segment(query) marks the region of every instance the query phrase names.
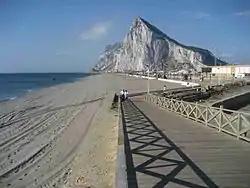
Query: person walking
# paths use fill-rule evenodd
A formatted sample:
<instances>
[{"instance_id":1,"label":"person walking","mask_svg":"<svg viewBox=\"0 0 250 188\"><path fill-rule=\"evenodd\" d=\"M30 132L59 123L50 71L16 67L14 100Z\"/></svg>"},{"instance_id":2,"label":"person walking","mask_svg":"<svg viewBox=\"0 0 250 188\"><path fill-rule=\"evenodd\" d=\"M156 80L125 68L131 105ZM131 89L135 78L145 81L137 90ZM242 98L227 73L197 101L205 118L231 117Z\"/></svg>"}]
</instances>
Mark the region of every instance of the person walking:
<instances>
[{"instance_id":1,"label":"person walking","mask_svg":"<svg viewBox=\"0 0 250 188\"><path fill-rule=\"evenodd\" d=\"M124 95L124 96L125 101L128 97L128 92L129 91L125 90Z\"/></svg>"},{"instance_id":2,"label":"person walking","mask_svg":"<svg viewBox=\"0 0 250 188\"><path fill-rule=\"evenodd\" d=\"M121 101L124 101L125 90L124 89L120 91L120 97Z\"/></svg>"},{"instance_id":3,"label":"person walking","mask_svg":"<svg viewBox=\"0 0 250 188\"><path fill-rule=\"evenodd\" d=\"M166 90L166 85L164 85L163 90L164 93Z\"/></svg>"}]
</instances>

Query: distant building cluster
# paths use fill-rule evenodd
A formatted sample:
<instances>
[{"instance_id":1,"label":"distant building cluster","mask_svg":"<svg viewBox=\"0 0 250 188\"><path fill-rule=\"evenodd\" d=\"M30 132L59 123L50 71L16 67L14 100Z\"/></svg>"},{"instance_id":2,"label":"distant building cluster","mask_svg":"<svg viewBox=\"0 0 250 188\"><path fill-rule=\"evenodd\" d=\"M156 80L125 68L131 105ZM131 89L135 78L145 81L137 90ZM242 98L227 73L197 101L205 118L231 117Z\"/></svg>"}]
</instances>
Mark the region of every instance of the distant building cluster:
<instances>
[{"instance_id":1,"label":"distant building cluster","mask_svg":"<svg viewBox=\"0 0 250 188\"><path fill-rule=\"evenodd\" d=\"M221 76L230 77L241 78L246 76L250 76L250 65L227 65L225 66L208 66L202 67L202 74L208 75L209 74L213 76Z\"/></svg>"}]
</instances>

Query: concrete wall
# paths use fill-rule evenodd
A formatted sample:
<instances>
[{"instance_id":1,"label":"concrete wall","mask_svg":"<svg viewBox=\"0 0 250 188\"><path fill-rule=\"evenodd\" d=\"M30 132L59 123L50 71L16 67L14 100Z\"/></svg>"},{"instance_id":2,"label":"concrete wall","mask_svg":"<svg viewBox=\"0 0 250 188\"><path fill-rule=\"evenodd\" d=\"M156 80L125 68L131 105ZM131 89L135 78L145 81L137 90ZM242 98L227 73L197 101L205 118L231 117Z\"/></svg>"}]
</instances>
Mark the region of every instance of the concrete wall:
<instances>
[{"instance_id":1,"label":"concrete wall","mask_svg":"<svg viewBox=\"0 0 250 188\"><path fill-rule=\"evenodd\" d=\"M249 104L250 102L250 92L247 92L237 95L224 99L221 100L211 105L214 107L220 107L222 104L223 108L234 110L237 110Z\"/></svg>"},{"instance_id":2,"label":"concrete wall","mask_svg":"<svg viewBox=\"0 0 250 188\"><path fill-rule=\"evenodd\" d=\"M158 78L157 80L160 81L174 83L180 84L187 87L191 87L200 86L200 84L186 81L174 80L170 79L166 79ZM139 78L154 80L155 80L157 79L154 77L150 77L138 75L129 75L127 76L131 76Z\"/></svg>"}]
</instances>

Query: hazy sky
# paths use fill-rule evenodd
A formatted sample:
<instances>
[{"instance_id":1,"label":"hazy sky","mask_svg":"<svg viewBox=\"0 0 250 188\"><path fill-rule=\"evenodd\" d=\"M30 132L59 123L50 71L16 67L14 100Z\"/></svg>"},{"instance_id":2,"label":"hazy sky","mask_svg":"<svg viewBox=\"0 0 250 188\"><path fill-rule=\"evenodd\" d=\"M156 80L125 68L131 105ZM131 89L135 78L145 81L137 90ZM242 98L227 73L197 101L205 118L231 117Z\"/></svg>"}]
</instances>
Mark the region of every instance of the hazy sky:
<instances>
[{"instance_id":1,"label":"hazy sky","mask_svg":"<svg viewBox=\"0 0 250 188\"><path fill-rule=\"evenodd\" d=\"M99 55L107 44L113 43L117 41L122 41L133 20L139 15L153 24L170 36L182 43L189 45L196 45L210 50L230 61L238 63L250 62L250 0L127 0L123 1L117 0L0 0L0 72L79 72L88 71L97 61Z\"/></svg>"}]
</instances>

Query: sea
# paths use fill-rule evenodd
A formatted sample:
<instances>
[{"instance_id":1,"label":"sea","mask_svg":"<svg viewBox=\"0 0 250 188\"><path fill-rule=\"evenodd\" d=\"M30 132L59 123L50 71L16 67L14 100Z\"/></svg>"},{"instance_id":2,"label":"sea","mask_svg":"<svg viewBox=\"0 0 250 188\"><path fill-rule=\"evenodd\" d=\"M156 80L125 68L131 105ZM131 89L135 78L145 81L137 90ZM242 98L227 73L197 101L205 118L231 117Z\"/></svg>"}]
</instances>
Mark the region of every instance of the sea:
<instances>
[{"instance_id":1,"label":"sea","mask_svg":"<svg viewBox=\"0 0 250 188\"><path fill-rule=\"evenodd\" d=\"M0 74L0 101L13 100L26 94L33 91L43 88L65 83L73 82L81 78L83 78L90 75L89 73L15 73L13 74Z\"/></svg>"}]
</instances>

